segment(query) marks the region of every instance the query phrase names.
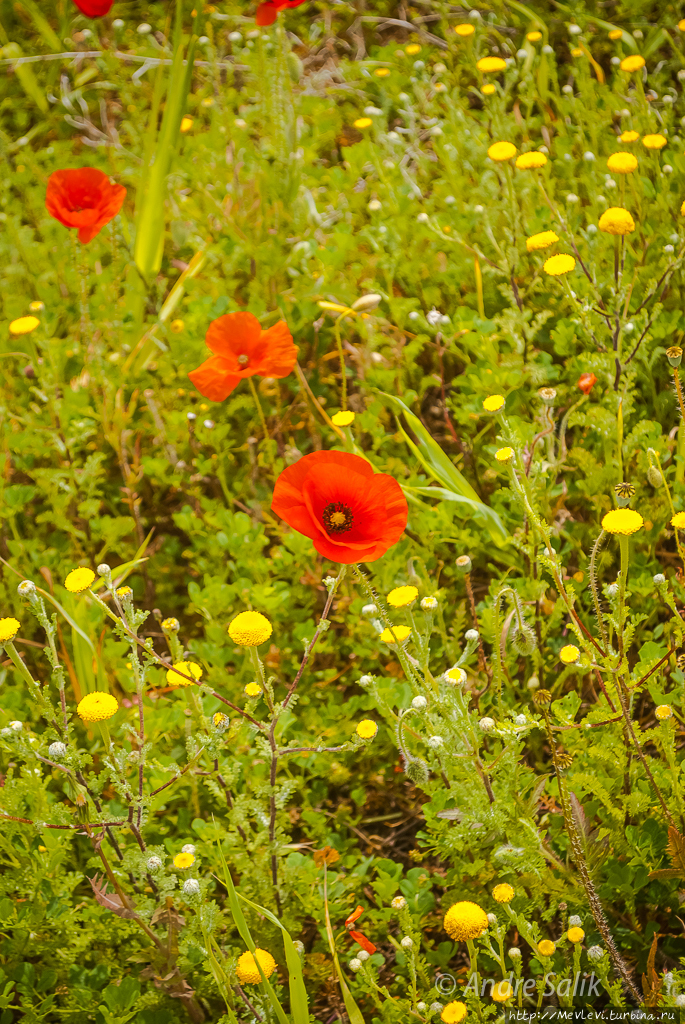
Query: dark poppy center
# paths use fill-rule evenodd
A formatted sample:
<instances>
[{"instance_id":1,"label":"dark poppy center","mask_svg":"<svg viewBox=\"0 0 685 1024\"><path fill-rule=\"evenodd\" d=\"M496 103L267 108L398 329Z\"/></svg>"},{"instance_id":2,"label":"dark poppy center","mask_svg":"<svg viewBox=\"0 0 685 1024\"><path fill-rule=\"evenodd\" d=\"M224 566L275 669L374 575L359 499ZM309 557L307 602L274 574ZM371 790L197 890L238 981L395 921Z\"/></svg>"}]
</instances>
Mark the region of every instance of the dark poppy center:
<instances>
[{"instance_id":1,"label":"dark poppy center","mask_svg":"<svg viewBox=\"0 0 685 1024\"><path fill-rule=\"evenodd\" d=\"M352 527L354 516L350 508L342 503L339 502L335 503L329 503L324 509L322 518L325 529L329 533L341 533L349 531Z\"/></svg>"}]
</instances>

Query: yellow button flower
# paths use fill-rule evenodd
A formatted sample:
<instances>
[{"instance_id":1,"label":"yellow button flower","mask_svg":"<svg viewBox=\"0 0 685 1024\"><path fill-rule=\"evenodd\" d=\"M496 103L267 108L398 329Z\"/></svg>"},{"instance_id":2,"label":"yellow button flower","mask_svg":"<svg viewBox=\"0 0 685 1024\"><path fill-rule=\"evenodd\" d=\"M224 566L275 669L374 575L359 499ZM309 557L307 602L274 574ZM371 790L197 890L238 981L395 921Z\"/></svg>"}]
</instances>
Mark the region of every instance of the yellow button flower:
<instances>
[{"instance_id":1,"label":"yellow button flower","mask_svg":"<svg viewBox=\"0 0 685 1024\"><path fill-rule=\"evenodd\" d=\"M616 508L605 514L602 520L602 528L607 532L620 535L629 536L643 528L644 522L642 515L637 511L627 508Z\"/></svg>"},{"instance_id":2,"label":"yellow button flower","mask_svg":"<svg viewBox=\"0 0 685 1024\"><path fill-rule=\"evenodd\" d=\"M491 83L487 83L482 86L481 91L483 95L488 96L493 95L496 91L496 86Z\"/></svg>"},{"instance_id":3,"label":"yellow button flower","mask_svg":"<svg viewBox=\"0 0 685 1024\"><path fill-rule=\"evenodd\" d=\"M543 940L538 943L538 950L542 955L547 957L552 956L555 951L555 945L553 941L547 940Z\"/></svg>"},{"instance_id":4,"label":"yellow button flower","mask_svg":"<svg viewBox=\"0 0 685 1024\"><path fill-rule=\"evenodd\" d=\"M609 31L608 35L611 40L616 41L622 38L623 32L621 29L614 29Z\"/></svg>"},{"instance_id":5,"label":"yellow button flower","mask_svg":"<svg viewBox=\"0 0 685 1024\"><path fill-rule=\"evenodd\" d=\"M511 885L507 883L501 883L494 887L492 891L492 896L498 903L507 904L511 902L515 895L515 891Z\"/></svg>"},{"instance_id":6,"label":"yellow button flower","mask_svg":"<svg viewBox=\"0 0 685 1024\"><path fill-rule=\"evenodd\" d=\"M395 608L400 608L412 603L418 596L418 589L414 586L404 586L393 589L387 596L387 600L390 605Z\"/></svg>"},{"instance_id":7,"label":"yellow button flower","mask_svg":"<svg viewBox=\"0 0 685 1024\"><path fill-rule=\"evenodd\" d=\"M526 241L526 247L528 252L547 249L560 240L558 236L554 231L544 231L528 237Z\"/></svg>"},{"instance_id":8,"label":"yellow button flower","mask_svg":"<svg viewBox=\"0 0 685 1024\"><path fill-rule=\"evenodd\" d=\"M276 963L273 957L269 952L256 947L255 955L248 951L244 953L239 957L236 968L236 975L241 984L260 984L261 978L257 964L257 961L261 967L266 979L272 975L276 967Z\"/></svg>"},{"instance_id":9,"label":"yellow button flower","mask_svg":"<svg viewBox=\"0 0 685 1024\"><path fill-rule=\"evenodd\" d=\"M41 312L45 309L45 305L43 301L39 300L33 300L29 305L29 309L32 313Z\"/></svg>"},{"instance_id":10,"label":"yellow button flower","mask_svg":"<svg viewBox=\"0 0 685 1024\"><path fill-rule=\"evenodd\" d=\"M640 137L639 132L632 130L626 130L619 136L619 140L624 143L631 143L637 141Z\"/></svg>"},{"instance_id":11,"label":"yellow button flower","mask_svg":"<svg viewBox=\"0 0 685 1024\"><path fill-rule=\"evenodd\" d=\"M372 119L369 117L362 117L357 119L353 123L355 128L359 129L363 129L368 127L372 125Z\"/></svg>"},{"instance_id":12,"label":"yellow button flower","mask_svg":"<svg viewBox=\"0 0 685 1024\"><path fill-rule=\"evenodd\" d=\"M516 148L511 142L501 141L493 144L488 148L487 153L488 157L495 162L505 162L511 160L516 154Z\"/></svg>"},{"instance_id":13,"label":"yellow button flower","mask_svg":"<svg viewBox=\"0 0 685 1024\"><path fill-rule=\"evenodd\" d=\"M334 425L339 426L347 426L351 425L355 418L355 413L351 411L340 411L332 416L331 420Z\"/></svg>"},{"instance_id":14,"label":"yellow button flower","mask_svg":"<svg viewBox=\"0 0 685 1024\"><path fill-rule=\"evenodd\" d=\"M571 56L574 57L581 57L583 54L583 50L580 48L576 47L576 48L571 49Z\"/></svg>"},{"instance_id":15,"label":"yellow button flower","mask_svg":"<svg viewBox=\"0 0 685 1024\"><path fill-rule=\"evenodd\" d=\"M370 719L366 719L359 722L356 728L356 733L361 739L368 740L373 739L377 733L378 729L377 723Z\"/></svg>"},{"instance_id":16,"label":"yellow button flower","mask_svg":"<svg viewBox=\"0 0 685 1024\"><path fill-rule=\"evenodd\" d=\"M573 271L576 261L570 254L562 253L548 258L543 265L543 269L549 276L560 276Z\"/></svg>"},{"instance_id":17,"label":"yellow button flower","mask_svg":"<svg viewBox=\"0 0 685 1024\"><path fill-rule=\"evenodd\" d=\"M192 853L186 852L181 852L174 857L173 863L176 868L183 870L190 868L195 862L195 857Z\"/></svg>"},{"instance_id":18,"label":"yellow button flower","mask_svg":"<svg viewBox=\"0 0 685 1024\"><path fill-rule=\"evenodd\" d=\"M390 74L390 69L382 67L374 70L374 75L379 78L386 77Z\"/></svg>"},{"instance_id":19,"label":"yellow button flower","mask_svg":"<svg viewBox=\"0 0 685 1024\"><path fill-rule=\"evenodd\" d=\"M404 625L392 626L392 631L388 628L384 629L380 636L381 640L388 644L394 645L397 642L402 643L410 636L411 632L410 627Z\"/></svg>"},{"instance_id":20,"label":"yellow button flower","mask_svg":"<svg viewBox=\"0 0 685 1024\"><path fill-rule=\"evenodd\" d=\"M485 398L482 404L484 411L491 413L498 413L505 407L505 399L503 395L495 394L497 395L492 395Z\"/></svg>"},{"instance_id":21,"label":"yellow button flower","mask_svg":"<svg viewBox=\"0 0 685 1024\"><path fill-rule=\"evenodd\" d=\"M685 19L683 19L679 21L677 26L678 28L681 32L685 32Z\"/></svg>"},{"instance_id":22,"label":"yellow button flower","mask_svg":"<svg viewBox=\"0 0 685 1024\"><path fill-rule=\"evenodd\" d=\"M419 53L421 49L420 45L416 43L411 43L413 44L408 44L405 48L405 52L409 55L415 55Z\"/></svg>"},{"instance_id":23,"label":"yellow button flower","mask_svg":"<svg viewBox=\"0 0 685 1024\"><path fill-rule=\"evenodd\" d=\"M184 321L181 319L174 319L170 324L170 330L174 333L181 333L184 329Z\"/></svg>"},{"instance_id":24,"label":"yellow button flower","mask_svg":"<svg viewBox=\"0 0 685 1024\"><path fill-rule=\"evenodd\" d=\"M187 115L182 118L180 126L180 130L182 133L186 133L191 129L194 120L193 117Z\"/></svg>"},{"instance_id":25,"label":"yellow button flower","mask_svg":"<svg viewBox=\"0 0 685 1024\"><path fill-rule=\"evenodd\" d=\"M513 996L514 992L513 988L509 982L504 980L493 985L491 993L492 999L497 1002L505 1002Z\"/></svg>"},{"instance_id":26,"label":"yellow button flower","mask_svg":"<svg viewBox=\"0 0 685 1024\"><path fill-rule=\"evenodd\" d=\"M179 662L173 664L172 669L166 672L166 680L171 686L178 687L176 686L184 687L192 685L194 681L198 681L202 677L203 671L201 666L192 662Z\"/></svg>"},{"instance_id":27,"label":"yellow button flower","mask_svg":"<svg viewBox=\"0 0 685 1024\"><path fill-rule=\"evenodd\" d=\"M68 574L64 582L64 586L69 592L77 594L89 589L97 575L89 568L85 567L81 567L73 570Z\"/></svg>"},{"instance_id":28,"label":"yellow button flower","mask_svg":"<svg viewBox=\"0 0 685 1024\"><path fill-rule=\"evenodd\" d=\"M503 59L493 56L486 56L477 61L477 69L485 73L493 73L505 70L507 65Z\"/></svg>"},{"instance_id":29,"label":"yellow button flower","mask_svg":"<svg viewBox=\"0 0 685 1024\"><path fill-rule=\"evenodd\" d=\"M9 330L12 335L17 336L29 334L37 328L40 324L40 320L34 316L26 316L13 320L9 325Z\"/></svg>"},{"instance_id":30,"label":"yellow button flower","mask_svg":"<svg viewBox=\"0 0 685 1024\"><path fill-rule=\"evenodd\" d=\"M460 1001L455 1000L446 1004L441 1013L441 1021L445 1024L460 1024L466 1017L468 1013L468 1009L464 1003Z\"/></svg>"},{"instance_id":31,"label":"yellow button flower","mask_svg":"<svg viewBox=\"0 0 685 1024\"><path fill-rule=\"evenodd\" d=\"M495 457L498 462L503 463L508 463L513 459L514 455L514 450L510 447L505 447L500 449L495 453Z\"/></svg>"},{"instance_id":32,"label":"yellow button flower","mask_svg":"<svg viewBox=\"0 0 685 1024\"><path fill-rule=\"evenodd\" d=\"M13 641L17 634L20 627L20 623L16 618L10 617L0 618L0 643L7 643Z\"/></svg>"},{"instance_id":33,"label":"yellow button flower","mask_svg":"<svg viewBox=\"0 0 685 1024\"><path fill-rule=\"evenodd\" d=\"M459 37L464 38L470 37L474 34L475 30L474 25L467 23L462 23L454 26L454 31Z\"/></svg>"},{"instance_id":34,"label":"yellow button flower","mask_svg":"<svg viewBox=\"0 0 685 1024\"><path fill-rule=\"evenodd\" d=\"M639 70L645 66L645 59L640 55L629 55L621 60L620 65L621 70L631 73Z\"/></svg>"},{"instance_id":35,"label":"yellow button flower","mask_svg":"<svg viewBox=\"0 0 685 1024\"><path fill-rule=\"evenodd\" d=\"M448 935L456 941L472 940L480 936L488 928L488 920L484 910L477 904L470 901L461 901L451 906L444 917L444 928Z\"/></svg>"},{"instance_id":36,"label":"yellow button flower","mask_svg":"<svg viewBox=\"0 0 685 1024\"><path fill-rule=\"evenodd\" d=\"M668 140L662 134L658 133L656 134L651 134L647 135L642 138L643 145L648 149L655 150L659 150L666 146Z\"/></svg>"},{"instance_id":37,"label":"yellow button flower","mask_svg":"<svg viewBox=\"0 0 685 1024\"><path fill-rule=\"evenodd\" d=\"M247 696L251 698L255 698L260 696L262 692L262 688L258 683L254 682L249 682L245 687L244 691Z\"/></svg>"},{"instance_id":38,"label":"yellow button flower","mask_svg":"<svg viewBox=\"0 0 685 1024\"><path fill-rule=\"evenodd\" d=\"M612 207L604 211L599 220L598 224L599 230L617 236L623 236L635 230L635 223L631 214L625 209L616 207Z\"/></svg>"},{"instance_id":39,"label":"yellow button flower","mask_svg":"<svg viewBox=\"0 0 685 1024\"><path fill-rule=\"evenodd\" d=\"M216 712L212 717L213 725L217 728L219 728L229 724L229 720L228 716L221 712Z\"/></svg>"},{"instance_id":40,"label":"yellow button flower","mask_svg":"<svg viewBox=\"0 0 685 1024\"><path fill-rule=\"evenodd\" d=\"M668 719L673 716L673 712L672 708L668 705L658 705L655 710L655 715L658 720L663 721Z\"/></svg>"},{"instance_id":41,"label":"yellow button flower","mask_svg":"<svg viewBox=\"0 0 685 1024\"><path fill-rule=\"evenodd\" d=\"M536 30L526 33L526 39L531 42L535 42L539 41L542 37L542 33Z\"/></svg>"},{"instance_id":42,"label":"yellow button flower","mask_svg":"<svg viewBox=\"0 0 685 1024\"><path fill-rule=\"evenodd\" d=\"M631 173L637 169L638 165L638 159L631 153L619 152L613 154L608 158L607 163L608 170L613 173L626 174Z\"/></svg>"},{"instance_id":43,"label":"yellow button flower","mask_svg":"<svg viewBox=\"0 0 685 1024\"><path fill-rule=\"evenodd\" d=\"M567 933L567 937L570 942L576 944L581 943L585 937L585 933L583 929L575 926L568 929Z\"/></svg>"},{"instance_id":44,"label":"yellow button flower","mask_svg":"<svg viewBox=\"0 0 685 1024\"><path fill-rule=\"evenodd\" d=\"M680 211L681 215L681 216L685 216L685 200L681 205Z\"/></svg>"},{"instance_id":45,"label":"yellow button flower","mask_svg":"<svg viewBox=\"0 0 685 1024\"><path fill-rule=\"evenodd\" d=\"M85 695L77 706L77 713L84 722L95 722L107 720L111 718L117 713L119 705L115 697L109 693L96 691Z\"/></svg>"},{"instance_id":46,"label":"yellow button flower","mask_svg":"<svg viewBox=\"0 0 685 1024\"><path fill-rule=\"evenodd\" d=\"M271 636L273 631L272 626L268 619L258 611L246 611L239 614L233 619L228 628L229 637L239 646L254 647L261 645Z\"/></svg>"},{"instance_id":47,"label":"yellow button flower","mask_svg":"<svg viewBox=\"0 0 685 1024\"><path fill-rule=\"evenodd\" d=\"M547 156L543 153L534 151L521 154L517 159L515 166L519 169L534 169L542 167L547 163Z\"/></svg>"},{"instance_id":48,"label":"yellow button flower","mask_svg":"<svg viewBox=\"0 0 685 1024\"><path fill-rule=\"evenodd\" d=\"M561 662L566 665L574 664L578 659L580 655L580 651L577 646L570 644L561 648L559 655Z\"/></svg>"}]
</instances>

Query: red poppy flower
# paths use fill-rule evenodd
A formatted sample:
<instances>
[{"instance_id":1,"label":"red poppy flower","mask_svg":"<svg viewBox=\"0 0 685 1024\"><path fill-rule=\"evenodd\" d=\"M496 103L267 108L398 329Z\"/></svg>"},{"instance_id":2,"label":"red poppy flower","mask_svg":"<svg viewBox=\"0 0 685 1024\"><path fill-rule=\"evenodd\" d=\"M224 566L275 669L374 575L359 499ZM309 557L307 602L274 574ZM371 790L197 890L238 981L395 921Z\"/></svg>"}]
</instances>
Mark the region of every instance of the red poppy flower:
<instances>
[{"instance_id":1,"label":"red poppy flower","mask_svg":"<svg viewBox=\"0 0 685 1024\"><path fill-rule=\"evenodd\" d=\"M111 183L107 175L96 168L86 167L79 169L57 170L49 176L46 193L46 207L49 214L68 228L78 228L81 243L88 243L99 233L103 226L110 222L120 210L127 192L123 186Z\"/></svg>"},{"instance_id":2,"label":"red poppy flower","mask_svg":"<svg viewBox=\"0 0 685 1024\"><path fill-rule=\"evenodd\" d=\"M213 401L220 402L227 398L243 378L257 375L276 378L283 378L289 375L296 363L297 349L285 321L280 321L266 331L262 330L259 320L250 312L237 312L224 315L213 321L208 328L205 339L207 345L214 354L188 376L201 394Z\"/></svg>"},{"instance_id":3,"label":"red poppy flower","mask_svg":"<svg viewBox=\"0 0 685 1024\"><path fill-rule=\"evenodd\" d=\"M321 554L335 562L347 564L378 559L400 538L406 526L408 513L407 502L397 481L391 476L375 472L365 459L349 453L333 451L320 451L306 455L283 471L276 482L271 509L299 532L313 540L315 549Z\"/></svg>"},{"instance_id":4,"label":"red poppy flower","mask_svg":"<svg viewBox=\"0 0 685 1024\"><path fill-rule=\"evenodd\" d=\"M376 946L360 932L353 930L351 926L364 912L362 907L358 906L354 912L346 919L345 924L351 938L361 946L367 953L372 954L376 951Z\"/></svg>"},{"instance_id":5,"label":"red poppy flower","mask_svg":"<svg viewBox=\"0 0 685 1024\"><path fill-rule=\"evenodd\" d=\"M294 8L301 5L306 0L267 0L259 4L256 13L256 24L259 26L266 26L274 23L280 10Z\"/></svg>"},{"instance_id":6,"label":"red poppy flower","mask_svg":"<svg viewBox=\"0 0 685 1024\"><path fill-rule=\"evenodd\" d=\"M110 10L113 5L114 0L74 0L76 5L82 13L91 18L100 17L106 15Z\"/></svg>"},{"instance_id":7,"label":"red poppy flower","mask_svg":"<svg viewBox=\"0 0 685 1024\"><path fill-rule=\"evenodd\" d=\"M578 388L587 396L598 379L596 377L593 373L582 373L578 381Z\"/></svg>"}]
</instances>

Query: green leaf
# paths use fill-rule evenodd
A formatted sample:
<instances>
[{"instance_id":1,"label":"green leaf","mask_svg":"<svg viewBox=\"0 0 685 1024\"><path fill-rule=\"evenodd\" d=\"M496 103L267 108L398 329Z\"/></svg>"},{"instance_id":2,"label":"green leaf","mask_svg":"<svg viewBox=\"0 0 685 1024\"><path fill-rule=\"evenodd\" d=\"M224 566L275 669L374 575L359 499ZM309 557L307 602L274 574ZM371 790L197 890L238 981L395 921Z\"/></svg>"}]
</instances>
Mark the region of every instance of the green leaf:
<instances>
[{"instance_id":1,"label":"green leaf","mask_svg":"<svg viewBox=\"0 0 685 1024\"><path fill-rule=\"evenodd\" d=\"M473 488L457 469L420 421L400 399L382 392L376 391L393 409L397 416L402 416L417 439L415 444L399 423L399 429L408 446L427 473L435 478L445 488L445 493L438 495L445 500L458 501L468 508L472 517L483 525L497 546L503 546L509 542L508 534L497 513L482 502ZM420 488L412 489L420 493Z\"/></svg>"},{"instance_id":2,"label":"green leaf","mask_svg":"<svg viewBox=\"0 0 685 1024\"><path fill-rule=\"evenodd\" d=\"M348 986L339 964L328 906L327 889L327 872L324 864L325 876L324 886L325 892L324 904L326 933L336 972L342 993L350 1024L365 1024L363 1016Z\"/></svg>"},{"instance_id":3,"label":"green leaf","mask_svg":"<svg viewBox=\"0 0 685 1024\"><path fill-rule=\"evenodd\" d=\"M291 1010L294 1024L309 1024L309 1015L307 995L303 977L301 960L289 932L272 912L246 898L242 894L238 893L239 898L266 917L281 929L282 933L289 976Z\"/></svg>"}]
</instances>

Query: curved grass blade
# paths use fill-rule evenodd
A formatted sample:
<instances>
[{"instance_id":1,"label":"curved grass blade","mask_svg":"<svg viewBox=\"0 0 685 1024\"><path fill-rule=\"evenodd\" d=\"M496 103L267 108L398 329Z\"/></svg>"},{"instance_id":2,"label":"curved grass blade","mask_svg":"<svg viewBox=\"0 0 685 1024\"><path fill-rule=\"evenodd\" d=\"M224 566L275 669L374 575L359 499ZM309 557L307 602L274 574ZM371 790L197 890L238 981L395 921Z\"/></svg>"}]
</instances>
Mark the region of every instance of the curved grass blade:
<instances>
[{"instance_id":1,"label":"curved grass blade","mask_svg":"<svg viewBox=\"0 0 685 1024\"><path fill-rule=\"evenodd\" d=\"M307 994L303 976L301 959L295 947L290 933L273 913L261 906L254 903L239 892L237 897L263 915L280 928L282 932L287 965L289 974L289 980L291 1011L294 1024L309 1024L309 1015Z\"/></svg>"}]
</instances>

